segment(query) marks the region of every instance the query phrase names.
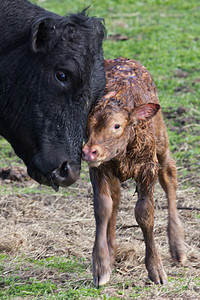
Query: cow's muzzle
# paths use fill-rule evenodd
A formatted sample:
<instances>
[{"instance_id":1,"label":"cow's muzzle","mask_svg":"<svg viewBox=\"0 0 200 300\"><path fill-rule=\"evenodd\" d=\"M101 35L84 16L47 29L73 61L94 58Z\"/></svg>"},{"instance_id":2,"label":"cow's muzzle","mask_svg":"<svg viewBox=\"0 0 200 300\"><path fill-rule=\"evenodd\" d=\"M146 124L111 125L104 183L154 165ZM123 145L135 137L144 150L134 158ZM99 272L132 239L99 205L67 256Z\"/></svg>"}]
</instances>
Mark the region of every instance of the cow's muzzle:
<instances>
[{"instance_id":1,"label":"cow's muzzle","mask_svg":"<svg viewBox=\"0 0 200 300\"><path fill-rule=\"evenodd\" d=\"M72 184L79 179L80 175L80 165L76 163L72 162L67 162L67 161L62 163L60 167L57 168L52 171L47 175L41 173L40 169L36 167L32 165L32 168L28 167L28 174L35 180L39 183L42 184L50 186L56 191L58 191L59 187L59 186L66 187Z\"/></svg>"},{"instance_id":2,"label":"cow's muzzle","mask_svg":"<svg viewBox=\"0 0 200 300\"><path fill-rule=\"evenodd\" d=\"M50 176L50 184L55 191L58 191L59 187L60 186L64 187L68 186L72 184L79 179L80 175L80 166L72 162L64 162L61 166L53 171Z\"/></svg>"}]
</instances>

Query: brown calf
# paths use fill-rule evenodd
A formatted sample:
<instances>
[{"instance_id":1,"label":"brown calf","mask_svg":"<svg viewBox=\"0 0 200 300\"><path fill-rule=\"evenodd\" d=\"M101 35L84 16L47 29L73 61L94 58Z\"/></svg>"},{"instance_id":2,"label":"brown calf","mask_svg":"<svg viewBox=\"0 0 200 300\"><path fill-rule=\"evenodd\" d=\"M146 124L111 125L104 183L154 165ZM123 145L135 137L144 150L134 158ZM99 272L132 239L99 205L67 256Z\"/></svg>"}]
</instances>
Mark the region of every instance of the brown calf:
<instances>
[{"instance_id":1,"label":"brown calf","mask_svg":"<svg viewBox=\"0 0 200 300\"><path fill-rule=\"evenodd\" d=\"M154 210L153 191L158 175L160 183L168 198L169 212L168 233L170 249L172 257L176 262L183 262L186 258L184 244L183 231L178 216L175 202L176 198L177 177L175 163L170 155L168 138L166 128L161 113L156 87L149 72L139 62L122 58L112 60L105 60L105 66L107 81L105 96L100 99L89 115L86 134L87 141L83 148L83 159L88 162L90 169L90 176L94 192L94 208L96 223L96 236L93 251L93 277L95 286L106 284L110 278L111 266L114 261L117 247L115 237L116 216L120 200L120 183L130 178L134 179L137 185L138 200L135 209L136 219L143 232L146 247L145 262L149 278L157 284L167 282L167 277L163 268L162 262L155 244L153 231L154 221Z\"/></svg>"}]
</instances>

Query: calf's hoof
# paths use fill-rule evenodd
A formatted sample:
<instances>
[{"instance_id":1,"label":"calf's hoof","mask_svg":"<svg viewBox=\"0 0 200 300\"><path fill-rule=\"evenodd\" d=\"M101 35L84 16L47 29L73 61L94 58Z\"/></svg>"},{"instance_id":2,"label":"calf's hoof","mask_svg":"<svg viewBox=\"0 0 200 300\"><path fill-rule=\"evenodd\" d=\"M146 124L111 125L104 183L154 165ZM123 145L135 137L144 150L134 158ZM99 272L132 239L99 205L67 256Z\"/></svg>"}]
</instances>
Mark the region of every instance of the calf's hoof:
<instances>
[{"instance_id":1,"label":"calf's hoof","mask_svg":"<svg viewBox=\"0 0 200 300\"><path fill-rule=\"evenodd\" d=\"M181 263L183 264L187 259L186 251L184 241L184 234L179 219L177 222L173 220L174 221L170 221L168 225L168 233L170 252L174 263Z\"/></svg>"},{"instance_id":2,"label":"calf's hoof","mask_svg":"<svg viewBox=\"0 0 200 300\"><path fill-rule=\"evenodd\" d=\"M168 280L167 281L167 276L164 270L161 259L156 249L154 249L154 251L150 253L146 253L145 261L146 267L148 271L148 278L156 284L166 284Z\"/></svg>"},{"instance_id":3,"label":"calf's hoof","mask_svg":"<svg viewBox=\"0 0 200 300\"><path fill-rule=\"evenodd\" d=\"M94 281L94 285L97 287L102 286L109 282L110 278L110 272L108 272L108 273L97 276L94 276L93 281Z\"/></svg>"},{"instance_id":4,"label":"calf's hoof","mask_svg":"<svg viewBox=\"0 0 200 300\"><path fill-rule=\"evenodd\" d=\"M167 276L163 268L162 264L157 266L156 266L148 270L148 278L156 284L166 284L168 281Z\"/></svg>"},{"instance_id":5,"label":"calf's hoof","mask_svg":"<svg viewBox=\"0 0 200 300\"><path fill-rule=\"evenodd\" d=\"M98 249L97 251L94 247L93 254L93 264L92 268L94 285L97 287L104 285L110 280L111 269L110 258L108 249L105 248L100 250Z\"/></svg>"}]
</instances>

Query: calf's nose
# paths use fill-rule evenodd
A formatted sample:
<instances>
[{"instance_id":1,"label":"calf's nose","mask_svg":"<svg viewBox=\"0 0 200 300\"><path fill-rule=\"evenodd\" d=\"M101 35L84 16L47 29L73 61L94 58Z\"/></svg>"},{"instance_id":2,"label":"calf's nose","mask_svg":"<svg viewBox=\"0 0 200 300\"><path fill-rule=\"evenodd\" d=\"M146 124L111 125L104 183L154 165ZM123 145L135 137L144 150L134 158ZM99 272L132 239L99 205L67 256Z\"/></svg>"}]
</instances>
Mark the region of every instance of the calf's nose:
<instances>
[{"instance_id":1,"label":"calf's nose","mask_svg":"<svg viewBox=\"0 0 200 300\"><path fill-rule=\"evenodd\" d=\"M90 150L90 160L96 160L98 157L100 153L100 150L98 146L92 146Z\"/></svg>"},{"instance_id":2,"label":"calf's nose","mask_svg":"<svg viewBox=\"0 0 200 300\"><path fill-rule=\"evenodd\" d=\"M85 144L82 150L83 154L82 152L82 156L83 160L89 161L93 161L97 159L99 155L99 151L98 146L93 146L89 147Z\"/></svg>"}]
</instances>

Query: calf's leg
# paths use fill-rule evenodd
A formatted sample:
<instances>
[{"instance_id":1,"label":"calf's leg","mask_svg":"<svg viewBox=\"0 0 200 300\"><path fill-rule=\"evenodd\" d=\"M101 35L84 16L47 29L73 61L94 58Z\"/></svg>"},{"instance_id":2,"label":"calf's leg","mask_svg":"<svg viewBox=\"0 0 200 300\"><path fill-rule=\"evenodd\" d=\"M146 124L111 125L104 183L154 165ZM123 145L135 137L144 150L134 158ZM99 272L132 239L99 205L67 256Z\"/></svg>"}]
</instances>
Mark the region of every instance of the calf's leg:
<instances>
[{"instance_id":1,"label":"calf's leg","mask_svg":"<svg viewBox=\"0 0 200 300\"><path fill-rule=\"evenodd\" d=\"M135 214L136 218L138 224L142 230L144 238L146 248L145 259L145 264L148 272L148 276L150 280L151 280L156 284L163 284L167 282L167 277L163 267L161 259L155 244L154 237L153 229L154 225L154 210L153 191L156 178L145 178L146 182L141 180L137 185L138 200L136 204L135 210Z\"/></svg>"},{"instance_id":2,"label":"calf's leg","mask_svg":"<svg viewBox=\"0 0 200 300\"><path fill-rule=\"evenodd\" d=\"M93 277L95 286L100 286L106 284L110 280L111 266L114 259L116 248L115 233L116 215L116 211L118 206L117 199L113 207L113 201L111 195L111 191L109 182L109 178L106 178L99 170L92 168L90 170L90 176L93 188L94 194L94 211L96 223L96 233L94 246L93 251ZM116 182L120 189L120 186L116 179ZM113 195L116 193L113 191Z\"/></svg>"},{"instance_id":3,"label":"calf's leg","mask_svg":"<svg viewBox=\"0 0 200 300\"><path fill-rule=\"evenodd\" d=\"M113 176L109 181L109 187L111 194L113 205L112 213L108 224L107 235L108 246L109 250L110 256L111 265L113 265L117 251L117 247L116 240L115 231L116 227L117 213L120 201L121 194L120 192L121 184L118 178L117 178Z\"/></svg>"},{"instance_id":4,"label":"calf's leg","mask_svg":"<svg viewBox=\"0 0 200 300\"><path fill-rule=\"evenodd\" d=\"M159 181L166 194L168 201L169 212L168 227L168 236L171 255L174 261L183 263L186 259L186 255L184 241L184 235L180 220L178 216L176 205L176 197L177 179L177 175L176 166L174 160L170 157L170 153L168 147L162 154L158 155L158 160L161 167L158 173L159 177Z\"/></svg>"}]
</instances>

